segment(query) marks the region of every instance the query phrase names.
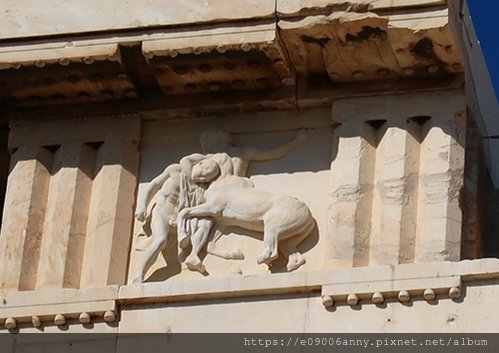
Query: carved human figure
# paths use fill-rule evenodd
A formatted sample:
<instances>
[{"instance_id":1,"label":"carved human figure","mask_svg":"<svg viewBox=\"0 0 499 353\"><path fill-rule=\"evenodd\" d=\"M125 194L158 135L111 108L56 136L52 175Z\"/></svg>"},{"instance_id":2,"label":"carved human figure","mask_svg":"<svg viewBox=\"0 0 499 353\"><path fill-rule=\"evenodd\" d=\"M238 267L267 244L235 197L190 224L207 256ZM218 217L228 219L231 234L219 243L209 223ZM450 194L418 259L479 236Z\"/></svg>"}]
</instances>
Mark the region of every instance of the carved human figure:
<instances>
[{"instance_id":1,"label":"carved human figure","mask_svg":"<svg viewBox=\"0 0 499 353\"><path fill-rule=\"evenodd\" d=\"M176 221L178 210L178 201L180 189L180 182L181 168L179 164L172 164L165 169L161 174L150 182L145 191L143 198L139 200L136 210L136 219L142 222L145 221L147 214L147 206L150 202L153 196L157 194L156 202L151 213L151 228L153 241L146 249L139 268L139 275L134 279L133 283L142 283L144 279L145 274L154 262L161 251L165 248L168 238L170 228Z\"/></svg>"},{"instance_id":2,"label":"carved human figure","mask_svg":"<svg viewBox=\"0 0 499 353\"><path fill-rule=\"evenodd\" d=\"M197 153L184 157L180 162L183 174L187 179L183 185L187 184L191 194L196 193L196 202L181 201L180 210L186 207L194 207L200 205L204 202L203 192L215 179L221 180L230 176L245 176L251 162L275 160L281 158L298 145L310 138L314 134L312 130L301 130L293 140L286 144L270 150L263 150L256 147L246 146L242 147L233 145L231 135L226 131L219 129L210 129L203 132L200 137L203 154ZM213 218L200 218L192 216L197 222L196 226L186 224L184 231L177 233L180 248L186 248L190 239L192 244L192 250L185 262L189 269L205 273L205 268L199 257L199 253L206 243L213 225ZM216 177L205 175L193 178L192 172L195 165L208 160L215 162L218 167L216 171L211 169L212 173L217 173ZM185 200L189 198L186 190L181 192L181 199ZM197 193L191 190L197 188Z\"/></svg>"},{"instance_id":3,"label":"carved human figure","mask_svg":"<svg viewBox=\"0 0 499 353\"><path fill-rule=\"evenodd\" d=\"M264 263L269 264L278 257L278 241L291 238L283 246L289 255L287 267L288 271L293 271L305 263L305 258L298 252L297 247L311 232L315 225L310 211L305 203L291 196L271 194L261 190L255 189L254 185L250 179L236 176L228 176L214 181L220 173L220 167L214 159L205 159L194 166L192 172L192 178L195 182L204 183L213 181L205 193L205 202L197 206L184 208L178 215L178 234L183 234L189 219L195 217L208 217L219 224L239 227L263 233L263 252L257 259L258 264Z\"/></svg>"}]
</instances>

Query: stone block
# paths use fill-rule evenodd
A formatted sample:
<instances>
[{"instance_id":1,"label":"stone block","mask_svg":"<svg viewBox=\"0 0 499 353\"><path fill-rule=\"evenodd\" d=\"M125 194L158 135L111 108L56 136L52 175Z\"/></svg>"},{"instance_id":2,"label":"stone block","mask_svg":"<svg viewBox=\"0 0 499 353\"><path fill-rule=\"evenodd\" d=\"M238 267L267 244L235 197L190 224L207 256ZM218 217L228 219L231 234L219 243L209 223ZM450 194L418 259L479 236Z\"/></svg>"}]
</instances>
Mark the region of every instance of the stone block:
<instances>
[{"instance_id":1,"label":"stone block","mask_svg":"<svg viewBox=\"0 0 499 353\"><path fill-rule=\"evenodd\" d=\"M160 0L148 0L140 4L133 2L126 3L110 1L102 2L97 5L74 0L62 3L54 1L28 6L24 3L8 0L1 4L0 11L2 15L1 20L5 29L2 34L2 39L8 39L52 35L62 33L77 33L116 30L132 30L137 28L180 25L230 21L255 18L273 17L275 13L275 1L266 1L247 0L235 3L227 0L207 1L194 0L182 1L176 0L166 3Z\"/></svg>"},{"instance_id":2,"label":"stone block","mask_svg":"<svg viewBox=\"0 0 499 353\"><path fill-rule=\"evenodd\" d=\"M98 258L104 262L98 269L104 278L98 285L124 283L128 257L138 161L137 144L140 132L140 119L128 117L108 120L103 124L101 119L77 120L66 120L61 128L55 121L21 123L12 126L9 144L14 151L9 178L3 224L0 242L0 254L12 260L2 269L2 289L18 291L51 288L79 288L87 283L90 270L84 266L95 266L92 252L85 254L85 248L94 247L106 254Z\"/></svg>"},{"instance_id":3,"label":"stone block","mask_svg":"<svg viewBox=\"0 0 499 353\"><path fill-rule=\"evenodd\" d=\"M463 180L465 135L464 97L457 92L453 94L390 97L369 98L354 100L339 100L334 103L332 113L333 120L342 126L336 130L338 137L338 151L331 166L332 181L331 188L329 239L334 250L331 259L332 263L340 264L342 259L353 258L347 266L388 263L404 263L418 261L459 260L461 239L461 211L458 201ZM365 253L363 261L356 261L354 254ZM344 204L338 204L339 197L350 205L351 210L346 217L349 208ZM363 134L361 128L370 130L370 136ZM421 97L427 97L416 103ZM410 110L411 106L418 109Z\"/></svg>"}]
</instances>

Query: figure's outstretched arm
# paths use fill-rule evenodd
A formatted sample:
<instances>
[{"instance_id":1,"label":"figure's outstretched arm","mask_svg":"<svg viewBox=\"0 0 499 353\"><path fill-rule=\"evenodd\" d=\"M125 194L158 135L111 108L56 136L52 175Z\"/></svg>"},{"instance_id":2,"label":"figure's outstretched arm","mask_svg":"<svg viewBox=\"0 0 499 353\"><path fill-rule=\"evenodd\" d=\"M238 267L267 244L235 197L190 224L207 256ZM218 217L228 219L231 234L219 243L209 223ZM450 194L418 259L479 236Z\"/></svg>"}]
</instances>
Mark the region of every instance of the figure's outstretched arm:
<instances>
[{"instance_id":1,"label":"figure's outstretched arm","mask_svg":"<svg viewBox=\"0 0 499 353\"><path fill-rule=\"evenodd\" d=\"M293 140L286 144L270 150L263 150L256 148L249 147L244 149L244 155L248 160L253 161L266 161L279 159L287 154L298 145L309 139L313 135L314 131L311 129L302 129L296 136Z\"/></svg>"},{"instance_id":2,"label":"figure's outstretched arm","mask_svg":"<svg viewBox=\"0 0 499 353\"><path fill-rule=\"evenodd\" d=\"M146 217L147 211L147 206L153 197L171 175L172 172L180 172L180 165L175 163L169 166L158 176L150 182L147 186L142 198L138 199L135 216L139 221L143 221Z\"/></svg>"}]
</instances>

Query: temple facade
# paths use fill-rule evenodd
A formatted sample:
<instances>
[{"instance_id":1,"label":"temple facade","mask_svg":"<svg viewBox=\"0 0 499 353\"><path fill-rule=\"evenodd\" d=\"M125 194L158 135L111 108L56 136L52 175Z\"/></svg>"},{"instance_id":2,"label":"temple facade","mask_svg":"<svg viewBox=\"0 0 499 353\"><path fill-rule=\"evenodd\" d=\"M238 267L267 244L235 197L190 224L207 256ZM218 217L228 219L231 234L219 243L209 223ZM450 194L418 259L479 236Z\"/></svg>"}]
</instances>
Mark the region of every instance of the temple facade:
<instances>
[{"instance_id":1,"label":"temple facade","mask_svg":"<svg viewBox=\"0 0 499 353\"><path fill-rule=\"evenodd\" d=\"M93 332L98 333L181 332L498 332L497 316L499 289L499 198L494 149L484 138L497 117L484 116L477 100L476 84L466 43L467 26L458 0L274 0L203 0L120 2L107 0L94 4L80 0L35 2L3 0L0 5L0 200L3 207L0 236L0 332Z\"/></svg>"}]
</instances>

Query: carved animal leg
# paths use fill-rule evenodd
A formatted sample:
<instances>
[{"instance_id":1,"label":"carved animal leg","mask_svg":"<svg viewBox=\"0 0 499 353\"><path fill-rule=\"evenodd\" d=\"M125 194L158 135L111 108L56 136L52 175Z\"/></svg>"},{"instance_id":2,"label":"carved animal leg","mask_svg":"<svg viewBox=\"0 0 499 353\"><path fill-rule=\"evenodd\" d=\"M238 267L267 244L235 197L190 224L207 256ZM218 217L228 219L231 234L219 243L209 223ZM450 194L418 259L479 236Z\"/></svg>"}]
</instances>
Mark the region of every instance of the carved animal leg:
<instances>
[{"instance_id":1,"label":"carved animal leg","mask_svg":"<svg viewBox=\"0 0 499 353\"><path fill-rule=\"evenodd\" d=\"M191 253L187 258L185 263L189 269L194 271L198 271L202 273L207 272L204 265L199 257L199 252L201 251L207 240L214 222L210 219L198 219L198 228L192 237L192 249Z\"/></svg>"},{"instance_id":2,"label":"carved animal leg","mask_svg":"<svg viewBox=\"0 0 499 353\"><path fill-rule=\"evenodd\" d=\"M167 243L168 236L169 230L169 224L168 222L159 211L153 210L151 225L153 241L147 248L144 254L139 270L139 274L133 281L133 283L141 283L144 281L144 277L147 271L152 265L156 260L159 254L165 247Z\"/></svg>"},{"instance_id":3,"label":"carved animal leg","mask_svg":"<svg viewBox=\"0 0 499 353\"><path fill-rule=\"evenodd\" d=\"M211 217L216 215L222 211L222 207L207 202L203 204L196 206L183 209L179 214L179 221L181 218L185 224L186 219L192 218Z\"/></svg>"},{"instance_id":4,"label":"carved animal leg","mask_svg":"<svg viewBox=\"0 0 499 353\"><path fill-rule=\"evenodd\" d=\"M265 263L268 265L274 260L278 257L278 243L277 243L279 235L279 230L269 227L265 226L264 231L263 243L264 249L261 255L257 257L257 263L260 264Z\"/></svg>"},{"instance_id":5,"label":"carved animal leg","mask_svg":"<svg viewBox=\"0 0 499 353\"><path fill-rule=\"evenodd\" d=\"M186 228L180 232L177 232L177 237L179 249L182 251L186 249L188 247L193 230L197 229L197 224L198 220L196 219L187 219L185 222Z\"/></svg>"},{"instance_id":6,"label":"carved animal leg","mask_svg":"<svg viewBox=\"0 0 499 353\"><path fill-rule=\"evenodd\" d=\"M290 272L295 270L302 266L306 261L302 254L298 252L297 248L312 231L315 226L314 222L311 218L304 227L295 235L291 235L290 237L280 244L282 250L288 257L287 270Z\"/></svg>"}]
</instances>

